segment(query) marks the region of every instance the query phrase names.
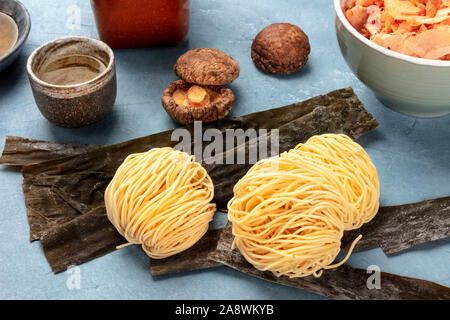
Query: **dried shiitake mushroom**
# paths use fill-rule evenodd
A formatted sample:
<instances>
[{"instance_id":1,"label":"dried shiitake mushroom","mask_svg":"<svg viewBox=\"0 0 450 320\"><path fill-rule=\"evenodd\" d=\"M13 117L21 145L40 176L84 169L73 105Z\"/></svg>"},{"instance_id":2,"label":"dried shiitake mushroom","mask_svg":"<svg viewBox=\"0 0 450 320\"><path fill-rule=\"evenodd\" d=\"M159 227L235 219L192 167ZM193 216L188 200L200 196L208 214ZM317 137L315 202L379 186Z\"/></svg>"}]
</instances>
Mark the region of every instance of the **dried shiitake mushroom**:
<instances>
[{"instance_id":1,"label":"dried shiitake mushroom","mask_svg":"<svg viewBox=\"0 0 450 320\"><path fill-rule=\"evenodd\" d=\"M230 89L223 86L200 86L180 80L177 80L169 85L164 91L162 97L162 103L167 113L176 121L182 124L188 124L197 121L209 122L224 118L231 110L234 104L235 98L234 94Z\"/></svg>"},{"instance_id":2,"label":"dried shiitake mushroom","mask_svg":"<svg viewBox=\"0 0 450 320\"><path fill-rule=\"evenodd\" d=\"M239 75L240 67L238 62L220 50L212 48L199 48L191 50L180 56L174 67L175 74L185 81L201 85L222 85L230 83L236 79Z\"/></svg>"},{"instance_id":3,"label":"dried shiitake mushroom","mask_svg":"<svg viewBox=\"0 0 450 320\"><path fill-rule=\"evenodd\" d=\"M222 85L232 82L239 76L240 68L238 62L220 50L212 48L199 48L188 51L179 58L174 67L174 72L182 79L172 83L164 90L162 98L162 103L167 113L176 121L182 124L188 124L196 121L211 122L223 118L230 113L235 101L235 97L231 89L225 87Z\"/></svg>"},{"instance_id":4,"label":"dried shiitake mushroom","mask_svg":"<svg viewBox=\"0 0 450 320\"><path fill-rule=\"evenodd\" d=\"M265 73L274 74L289 74L300 70L307 62L311 50L309 40L306 34L297 26L287 23L276 23L270 25L262 30L255 38L252 44L251 51L251 56L255 65Z\"/></svg>"}]
</instances>

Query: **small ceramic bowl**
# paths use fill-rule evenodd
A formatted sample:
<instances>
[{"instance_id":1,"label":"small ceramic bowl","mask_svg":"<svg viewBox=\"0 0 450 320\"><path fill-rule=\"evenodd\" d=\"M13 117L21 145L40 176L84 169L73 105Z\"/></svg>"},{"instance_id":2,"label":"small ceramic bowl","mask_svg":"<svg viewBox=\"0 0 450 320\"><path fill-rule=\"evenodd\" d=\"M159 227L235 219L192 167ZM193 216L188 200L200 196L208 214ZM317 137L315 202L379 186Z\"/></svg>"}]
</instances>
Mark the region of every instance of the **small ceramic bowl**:
<instances>
[{"instance_id":1,"label":"small ceramic bowl","mask_svg":"<svg viewBox=\"0 0 450 320\"><path fill-rule=\"evenodd\" d=\"M28 59L27 68L28 75L35 100L42 114L51 122L61 127L76 128L90 125L103 119L112 108L115 102L117 90L114 54L110 47L102 41L86 37L75 37L71 36L54 40L43 45L35 50ZM101 61L105 67L104 71L91 80L77 84L67 85L57 85L45 82L39 78L40 71L48 62L56 59L74 55L79 56L89 56Z\"/></svg>"},{"instance_id":2,"label":"small ceramic bowl","mask_svg":"<svg viewBox=\"0 0 450 320\"><path fill-rule=\"evenodd\" d=\"M18 38L15 44L11 50L0 58L0 72L6 68L18 57L29 34L31 26L31 22L29 14L26 8L19 1L13 0L0 0L0 12L9 15L15 22L17 26L18 30Z\"/></svg>"},{"instance_id":3,"label":"small ceramic bowl","mask_svg":"<svg viewBox=\"0 0 450 320\"><path fill-rule=\"evenodd\" d=\"M336 15L336 28L337 38L344 58L349 66L359 79L376 93L382 103L390 108L402 113L418 117L433 117L442 116L450 113L450 61L431 60L412 57L389 50L372 42L360 34L347 20L342 8L346 0L334 0Z\"/></svg>"}]
</instances>

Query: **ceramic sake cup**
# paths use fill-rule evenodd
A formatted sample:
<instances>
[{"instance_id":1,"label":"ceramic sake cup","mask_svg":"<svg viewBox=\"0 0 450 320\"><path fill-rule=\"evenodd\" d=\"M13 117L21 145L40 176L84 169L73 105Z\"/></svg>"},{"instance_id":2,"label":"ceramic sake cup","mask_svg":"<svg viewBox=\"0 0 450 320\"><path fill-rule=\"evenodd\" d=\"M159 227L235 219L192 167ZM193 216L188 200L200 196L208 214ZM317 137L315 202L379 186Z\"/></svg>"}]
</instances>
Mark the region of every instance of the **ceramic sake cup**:
<instances>
[{"instance_id":1,"label":"ceramic sake cup","mask_svg":"<svg viewBox=\"0 0 450 320\"><path fill-rule=\"evenodd\" d=\"M431 60L412 57L389 50L369 40L363 36L349 23L344 14L343 7L345 0L334 0L336 15L336 29L337 37L343 57L351 69L361 81L375 92L381 102L388 107L402 113L418 117L436 117L445 115L450 113L450 61Z\"/></svg>"},{"instance_id":2,"label":"ceramic sake cup","mask_svg":"<svg viewBox=\"0 0 450 320\"><path fill-rule=\"evenodd\" d=\"M6 14L12 18L16 24L18 29L18 38L14 46L4 55L0 57L0 72L9 66L19 55L29 34L31 27L31 23L30 16L27 10L23 4L18 1L14 0L0 0L0 12Z\"/></svg>"},{"instance_id":3,"label":"ceramic sake cup","mask_svg":"<svg viewBox=\"0 0 450 320\"><path fill-rule=\"evenodd\" d=\"M115 64L114 54L110 47L102 41L86 37L70 36L53 40L39 47L30 55L27 65L27 71L33 94L37 105L42 114L51 122L58 126L68 128L77 128L87 126L102 120L113 107L116 98L117 90ZM70 55L81 55L90 56L99 60L106 66L105 70L93 79L86 82L73 85L55 85L42 81L38 76L40 70L49 60Z\"/></svg>"}]
</instances>

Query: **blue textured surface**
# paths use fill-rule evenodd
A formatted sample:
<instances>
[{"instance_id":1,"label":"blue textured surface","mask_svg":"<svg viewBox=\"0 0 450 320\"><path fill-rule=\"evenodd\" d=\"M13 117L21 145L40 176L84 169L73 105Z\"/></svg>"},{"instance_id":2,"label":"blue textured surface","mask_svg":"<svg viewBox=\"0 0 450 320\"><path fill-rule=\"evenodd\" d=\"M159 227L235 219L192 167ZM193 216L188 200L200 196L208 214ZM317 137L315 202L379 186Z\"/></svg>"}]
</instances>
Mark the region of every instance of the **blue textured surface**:
<instances>
[{"instance_id":1,"label":"blue textured surface","mask_svg":"<svg viewBox=\"0 0 450 320\"><path fill-rule=\"evenodd\" d=\"M88 1L50 0L23 0L32 17L32 31L21 57L0 76L0 148L3 149L3 136L10 135L57 141L111 144L176 127L160 106L160 96L165 86L175 79L172 68L178 56L190 48L203 47L216 47L230 54L241 63L241 76L231 86L238 99L232 115L239 115L295 102L342 87L352 86L368 109L381 124L377 130L358 140L367 150L378 169L381 181L381 205L394 205L450 195L450 117L431 119L416 119L396 113L382 106L371 91L358 81L346 65L340 54L334 32L334 14L331 0L303 1L239 1L193 0L189 40L178 47L116 51L118 79L118 98L114 111L102 122L86 129L62 129L54 126L42 117L34 102L25 71L26 59L33 49L47 41L66 35L85 35L97 37L93 16ZM149 259L137 246L125 248L81 266L81 290L69 290L66 285L69 273L54 275L46 261L39 242L29 243L24 201L21 188L22 176L15 170L3 167L0 171L1 206L0 211L0 299L27 298L88 299L118 298L153 299L317 299L317 295L255 279L225 267L153 278L149 275ZM289 76L268 76L257 70L250 59L251 41L258 31L272 22L290 22L301 26L310 37L312 52L307 67L299 73ZM364 268L373 264L380 266L383 271L430 280L450 287L450 241L447 239L423 246L389 258L379 249L352 254L349 264ZM76 31L66 27L70 9L76 3L81 9L81 29Z\"/></svg>"}]
</instances>

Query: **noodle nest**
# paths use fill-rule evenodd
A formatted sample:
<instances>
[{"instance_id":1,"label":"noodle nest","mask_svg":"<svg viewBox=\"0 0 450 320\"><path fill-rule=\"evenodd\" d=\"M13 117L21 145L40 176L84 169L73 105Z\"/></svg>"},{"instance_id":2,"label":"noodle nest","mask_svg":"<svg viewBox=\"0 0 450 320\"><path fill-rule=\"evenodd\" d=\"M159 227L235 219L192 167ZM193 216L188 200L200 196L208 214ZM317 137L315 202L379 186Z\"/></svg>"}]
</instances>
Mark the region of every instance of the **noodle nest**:
<instances>
[{"instance_id":1,"label":"noodle nest","mask_svg":"<svg viewBox=\"0 0 450 320\"><path fill-rule=\"evenodd\" d=\"M216 206L211 203L214 196L214 190L212 181L205 169L186 153L168 148L155 148L147 152L129 155L116 172L105 193L105 201L108 218L129 244L141 244L143 249L150 257L159 259L174 255L191 247L206 233L215 212Z\"/></svg>"},{"instance_id":2,"label":"noodle nest","mask_svg":"<svg viewBox=\"0 0 450 320\"><path fill-rule=\"evenodd\" d=\"M290 151L270 159L258 161L234 187L234 196L228 204L228 218L232 223L234 239L233 247L237 246L242 255L256 268L263 271L272 271L276 276L303 277L312 275L319 277L323 270L338 267L348 259L356 243L361 237L356 238L343 261L333 264L340 250L343 231L357 228L374 217L378 209L379 188L377 172L366 152L347 136L328 134L314 137Z\"/></svg>"}]
</instances>

